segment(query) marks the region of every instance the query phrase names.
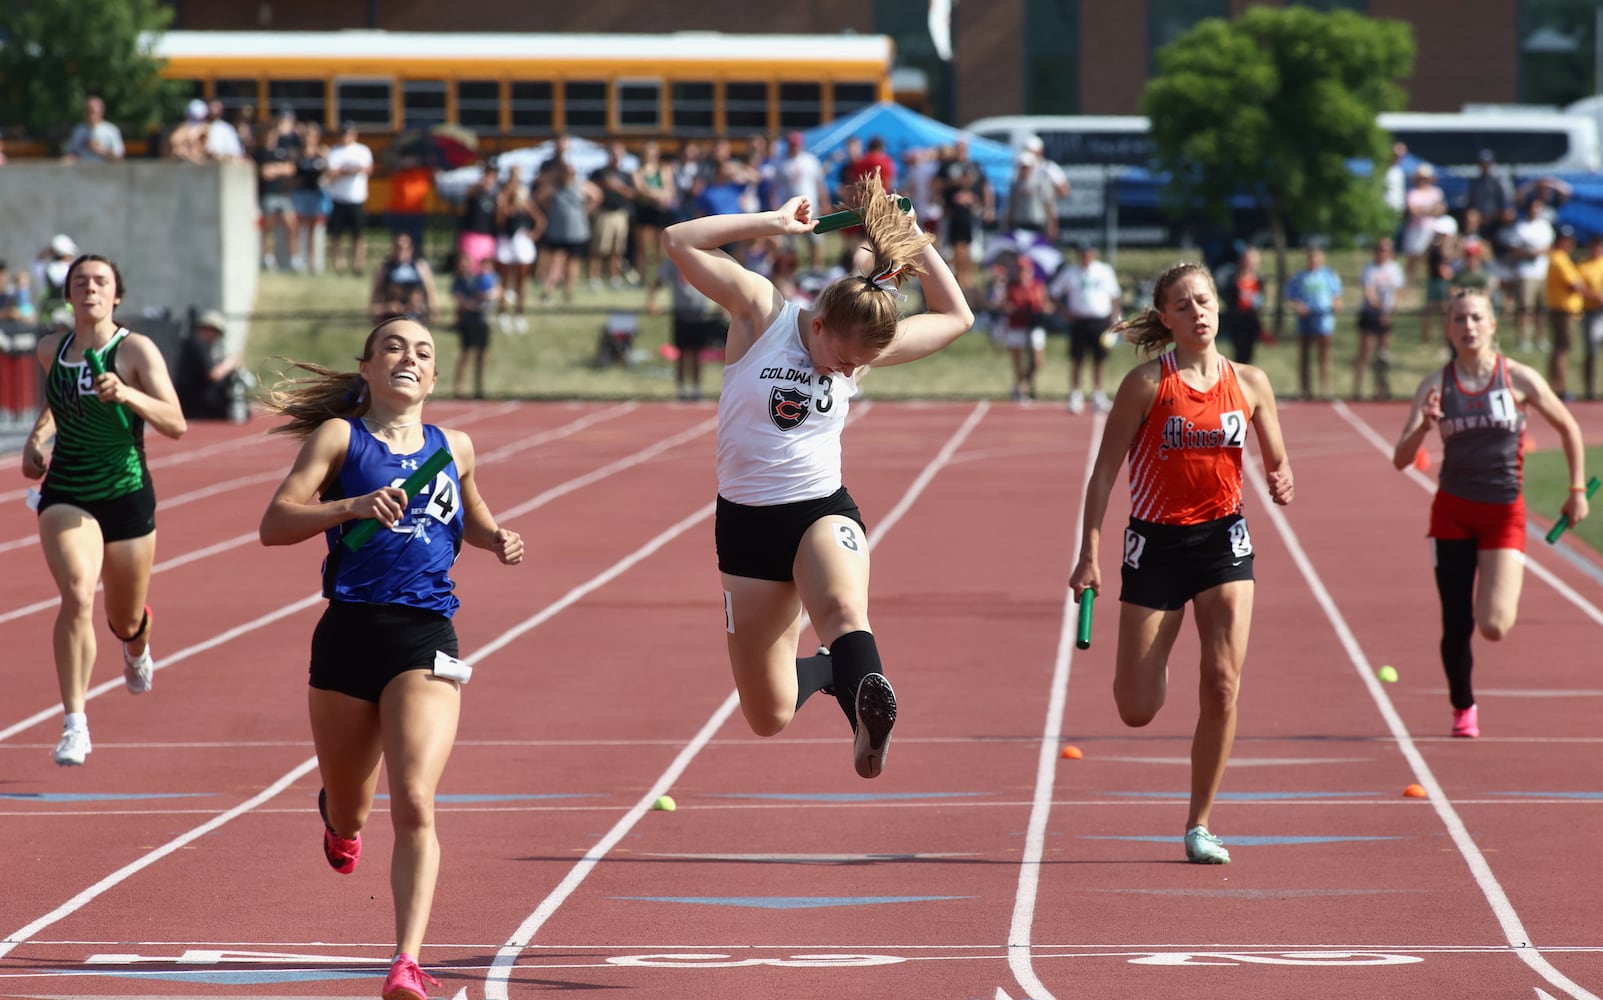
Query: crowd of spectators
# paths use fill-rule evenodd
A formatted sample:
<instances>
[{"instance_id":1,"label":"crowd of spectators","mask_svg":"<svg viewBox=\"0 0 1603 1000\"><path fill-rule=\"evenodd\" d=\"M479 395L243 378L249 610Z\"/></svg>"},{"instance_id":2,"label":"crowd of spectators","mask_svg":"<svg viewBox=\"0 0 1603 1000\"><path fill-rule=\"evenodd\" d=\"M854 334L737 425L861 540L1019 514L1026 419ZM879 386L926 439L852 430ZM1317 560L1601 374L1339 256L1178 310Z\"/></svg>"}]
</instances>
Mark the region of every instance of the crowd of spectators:
<instances>
[{"instance_id":1,"label":"crowd of spectators","mask_svg":"<svg viewBox=\"0 0 1603 1000\"><path fill-rule=\"evenodd\" d=\"M456 218L450 246L428 247L436 164L387 157L388 198L382 215L390 243L370 282L369 310L374 317L406 313L428 318L449 309L479 346L483 330L529 333L533 302L571 304L577 287L643 287L647 311L660 311L658 288L676 289L676 277L661 251L661 231L673 222L700 215L776 208L793 196L807 197L818 215L834 209L843 188L870 171L911 199L994 338L1012 357L1014 398L1033 399L1045 332L1065 333L1072 349L1070 409L1108 406L1100 374L1108 345L1100 331L1118 320L1126 300L1115 275L1088 245L1064 246L1057 208L1070 189L1061 166L1044 158L1038 138L1018 149L1006 197L999 198L960 137L951 147L910 149L897 161L877 135L851 140L827 163L808 150L800 132L778 139L688 141L672 152L649 140L633 151L612 140L600 166L580 171L563 135L530 175L487 158L479 180L446 207ZM1281 294L1294 315L1303 397L1332 397L1329 347L1343 312L1355 313L1360 336L1351 393L1360 397L1367 372L1384 398L1393 316L1417 309L1421 339L1434 341L1452 288L1484 288L1510 323L1520 350L1549 352L1549 380L1565 396L1568 353L1585 349L1584 395L1594 395L1594 359L1603 341L1603 241L1593 236L1583 248L1555 216L1571 190L1558 179L1540 178L1515 189L1487 151L1477 172L1451 204L1429 163L1408 170L1408 150L1399 143L1384 177L1384 197L1396 214L1395 234L1378 245L1356 288L1346 289L1315 247ZM222 102L196 100L162 141L165 156L191 162L250 162L257 171L263 269L367 273L368 185L378 163L353 124L346 123L332 142L286 107L262 124L248 106L229 116ZM1242 361L1275 342L1262 316L1267 289L1257 248L1238 246L1239 256L1218 270L1223 332ZM725 248L802 302L840 272L842 261L826 259L824 238L810 235ZM29 269L0 268L0 321L47 315L61 297L45 275L49 247ZM67 162L112 162L126 155L122 136L93 95L64 149ZM671 295L686 344L713 339L700 312L705 303ZM436 286L435 267L459 285L443 302ZM695 394L697 372L681 371L681 394ZM1019 252L1031 243L1060 250L1056 255Z\"/></svg>"}]
</instances>

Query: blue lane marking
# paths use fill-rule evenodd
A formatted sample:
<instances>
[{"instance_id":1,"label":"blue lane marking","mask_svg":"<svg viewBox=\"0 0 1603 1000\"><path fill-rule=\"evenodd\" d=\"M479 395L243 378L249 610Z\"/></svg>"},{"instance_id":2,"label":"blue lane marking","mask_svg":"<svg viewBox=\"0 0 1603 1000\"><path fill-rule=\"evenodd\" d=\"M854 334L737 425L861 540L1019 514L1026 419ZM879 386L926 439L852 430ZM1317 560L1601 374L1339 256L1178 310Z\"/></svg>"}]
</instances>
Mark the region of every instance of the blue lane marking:
<instances>
[{"instance_id":1,"label":"blue lane marking","mask_svg":"<svg viewBox=\"0 0 1603 1000\"><path fill-rule=\"evenodd\" d=\"M111 977L176 982L195 982L212 984L241 986L337 980L366 979L386 974L388 968L365 971L307 970L240 970L179 972L112 971L91 973Z\"/></svg>"},{"instance_id":2,"label":"blue lane marking","mask_svg":"<svg viewBox=\"0 0 1603 1000\"><path fill-rule=\"evenodd\" d=\"M730 793L706 796L710 798L722 798L851 803L857 802L896 801L987 796L994 793L982 792L904 792L900 793Z\"/></svg>"},{"instance_id":3,"label":"blue lane marking","mask_svg":"<svg viewBox=\"0 0 1603 1000\"><path fill-rule=\"evenodd\" d=\"M51 802L80 802L165 799L170 798L187 798L208 797L215 793L82 793L48 792L46 793L0 793L0 800Z\"/></svg>"},{"instance_id":4,"label":"blue lane marking","mask_svg":"<svg viewBox=\"0 0 1603 1000\"><path fill-rule=\"evenodd\" d=\"M1556 791L1497 791L1490 794L1517 797L1540 798L1558 798L1588 800L1603 800L1603 792L1586 792L1574 791L1570 792Z\"/></svg>"},{"instance_id":5,"label":"blue lane marking","mask_svg":"<svg viewBox=\"0 0 1603 1000\"><path fill-rule=\"evenodd\" d=\"M797 909L875 905L885 904L942 901L972 898L964 896L826 897L610 897L622 900L788 910Z\"/></svg>"},{"instance_id":6,"label":"blue lane marking","mask_svg":"<svg viewBox=\"0 0 1603 1000\"><path fill-rule=\"evenodd\" d=\"M1227 846L1264 846L1322 844L1346 842L1379 841L1410 839L1398 836L1239 836L1225 835L1224 839ZM1136 835L1123 836L1115 835L1080 835L1081 839L1091 839L1167 843L1177 843L1182 841L1183 837L1175 835L1156 836Z\"/></svg>"},{"instance_id":7,"label":"blue lane marking","mask_svg":"<svg viewBox=\"0 0 1603 1000\"><path fill-rule=\"evenodd\" d=\"M1314 792L1221 792L1216 797L1216 801L1277 801L1334 798L1362 798L1381 797L1379 792L1335 792L1320 791ZM1106 794L1121 796L1160 799L1185 800L1189 799L1190 792L1161 792L1115 791Z\"/></svg>"}]
</instances>

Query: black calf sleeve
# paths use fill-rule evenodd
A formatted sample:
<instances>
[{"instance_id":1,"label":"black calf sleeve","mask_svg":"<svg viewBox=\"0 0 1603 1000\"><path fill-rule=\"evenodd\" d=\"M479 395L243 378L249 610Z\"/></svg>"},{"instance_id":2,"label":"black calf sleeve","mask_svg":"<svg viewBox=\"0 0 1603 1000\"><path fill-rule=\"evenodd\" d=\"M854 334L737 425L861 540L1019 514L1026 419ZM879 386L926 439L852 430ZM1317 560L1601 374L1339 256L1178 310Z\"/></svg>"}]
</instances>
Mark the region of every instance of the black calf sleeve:
<instances>
[{"instance_id":1,"label":"black calf sleeve","mask_svg":"<svg viewBox=\"0 0 1603 1000\"><path fill-rule=\"evenodd\" d=\"M856 730L856 693L863 678L872 673L882 673L881 662L872 632L856 631L840 636L830 647L830 658L833 668L833 682L834 694L844 713Z\"/></svg>"},{"instance_id":2,"label":"black calf sleeve","mask_svg":"<svg viewBox=\"0 0 1603 1000\"><path fill-rule=\"evenodd\" d=\"M1471 680L1473 661L1471 641L1475 629L1474 614L1474 594L1478 555L1476 541L1471 540L1433 540L1435 560L1435 576L1442 609L1442 633L1440 653L1448 683L1451 703L1455 709L1464 710L1475 704Z\"/></svg>"},{"instance_id":3,"label":"black calf sleeve","mask_svg":"<svg viewBox=\"0 0 1603 1000\"><path fill-rule=\"evenodd\" d=\"M812 693L825 692L832 694L833 666L830 655L823 653L797 660L798 691L795 709L799 710Z\"/></svg>"}]
</instances>

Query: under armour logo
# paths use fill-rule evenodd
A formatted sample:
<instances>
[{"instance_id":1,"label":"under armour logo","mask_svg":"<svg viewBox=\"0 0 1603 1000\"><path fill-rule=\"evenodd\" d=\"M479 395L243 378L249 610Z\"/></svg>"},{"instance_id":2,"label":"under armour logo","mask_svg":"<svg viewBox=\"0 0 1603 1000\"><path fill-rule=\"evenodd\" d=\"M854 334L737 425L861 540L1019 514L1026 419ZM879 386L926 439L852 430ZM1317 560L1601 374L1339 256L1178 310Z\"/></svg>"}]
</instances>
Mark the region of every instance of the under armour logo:
<instances>
[{"instance_id":1,"label":"under armour logo","mask_svg":"<svg viewBox=\"0 0 1603 1000\"><path fill-rule=\"evenodd\" d=\"M401 459L400 464L403 469L414 471L419 468L419 461L415 459Z\"/></svg>"}]
</instances>

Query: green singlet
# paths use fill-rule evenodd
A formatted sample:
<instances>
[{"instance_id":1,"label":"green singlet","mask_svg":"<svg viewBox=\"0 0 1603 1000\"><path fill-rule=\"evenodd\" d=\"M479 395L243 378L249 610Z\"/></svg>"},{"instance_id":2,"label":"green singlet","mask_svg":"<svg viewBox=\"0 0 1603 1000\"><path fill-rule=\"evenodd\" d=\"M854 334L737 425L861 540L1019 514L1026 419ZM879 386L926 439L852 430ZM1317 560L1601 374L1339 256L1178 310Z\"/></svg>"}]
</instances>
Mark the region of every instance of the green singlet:
<instances>
[{"instance_id":1,"label":"green singlet","mask_svg":"<svg viewBox=\"0 0 1603 1000\"><path fill-rule=\"evenodd\" d=\"M65 356L76 335L75 330L64 337L46 378L45 399L53 414L57 434L46 481L53 491L68 499L84 501L103 501L131 494L146 486L150 477L145 463L144 420L129 409L130 429L124 429L113 405L101 402L92 388L93 377L86 362L68 362ZM130 331L120 328L101 353L107 372L115 369L117 348Z\"/></svg>"}]
</instances>

